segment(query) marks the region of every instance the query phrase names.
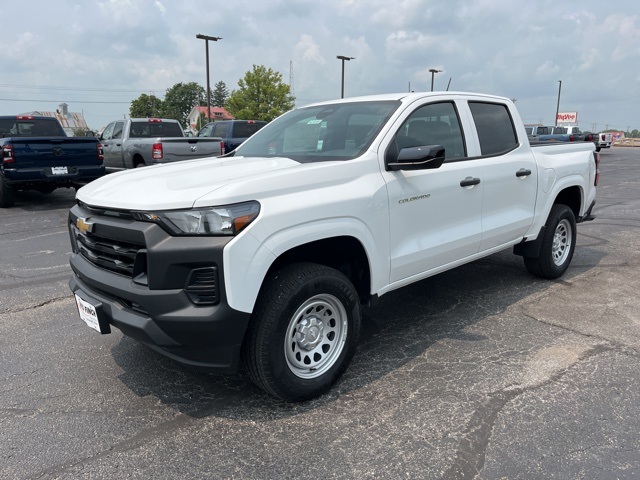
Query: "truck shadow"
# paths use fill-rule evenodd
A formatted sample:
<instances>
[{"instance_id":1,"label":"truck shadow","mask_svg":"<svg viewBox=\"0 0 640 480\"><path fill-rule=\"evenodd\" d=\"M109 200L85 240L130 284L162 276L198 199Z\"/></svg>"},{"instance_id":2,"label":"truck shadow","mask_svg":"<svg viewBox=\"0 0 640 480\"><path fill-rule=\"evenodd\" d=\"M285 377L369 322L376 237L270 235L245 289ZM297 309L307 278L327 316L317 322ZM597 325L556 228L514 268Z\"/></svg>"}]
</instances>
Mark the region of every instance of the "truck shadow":
<instances>
[{"instance_id":1,"label":"truck shadow","mask_svg":"<svg viewBox=\"0 0 640 480\"><path fill-rule=\"evenodd\" d=\"M19 191L15 192L15 204L12 209L32 212L33 211L45 211L71 208L75 202L75 190L72 188L59 188L48 194L44 194L33 190Z\"/></svg>"},{"instance_id":2,"label":"truck shadow","mask_svg":"<svg viewBox=\"0 0 640 480\"><path fill-rule=\"evenodd\" d=\"M452 338L465 342L482 342L488 339L482 335L468 332L469 327L489 317L499 314L518 302L550 287L555 283L534 278L525 270L521 258L506 251L429 278L383 296L374 307L364 309L362 337L353 363L340 380L329 392L314 400L296 404L283 403L272 399L254 385L243 372L234 376L222 376L190 371L126 337L113 347L112 356L125 372L118 377L128 388L141 397L152 395L168 406L192 418L204 418L210 416L229 417L247 420L272 420L310 411L349 396L360 395L359 391L389 375L426 353L433 344L443 339ZM559 282L565 282L598 264L605 252L598 248L599 241L588 247L580 246L582 261L576 261ZM446 364L435 368L446 369Z\"/></svg>"}]
</instances>

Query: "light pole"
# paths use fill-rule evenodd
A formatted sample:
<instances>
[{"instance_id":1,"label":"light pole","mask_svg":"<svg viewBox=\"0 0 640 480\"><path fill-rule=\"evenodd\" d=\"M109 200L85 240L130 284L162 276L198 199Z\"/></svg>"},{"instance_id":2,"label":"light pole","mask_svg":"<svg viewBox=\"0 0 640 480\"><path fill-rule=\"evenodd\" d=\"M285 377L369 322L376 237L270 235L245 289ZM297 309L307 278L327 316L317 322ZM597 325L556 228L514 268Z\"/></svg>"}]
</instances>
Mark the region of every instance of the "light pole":
<instances>
[{"instance_id":1,"label":"light pole","mask_svg":"<svg viewBox=\"0 0 640 480\"><path fill-rule=\"evenodd\" d=\"M431 72L431 91L434 91L434 79L435 73L439 73L443 71L441 70L431 68L433 69L429 69L429 72Z\"/></svg>"},{"instance_id":2,"label":"light pole","mask_svg":"<svg viewBox=\"0 0 640 480\"><path fill-rule=\"evenodd\" d=\"M196 38L205 40L206 52L206 68L207 90L207 117L209 121L211 121L210 106L210 84L209 61L209 49L208 44L209 40L213 41L217 41L223 39L220 37L216 37L199 34L197 33Z\"/></svg>"},{"instance_id":3,"label":"light pole","mask_svg":"<svg viewBox=\"0 0 640 480\"><path fill-rule=\"evenodd\" d=\"M559 125L558 124L558 116L559 112L560 98L562 81L560 80L558 81L559 85L557 101L557 105L555 121L555 126Z\"/></svg>"},{"instance_id":4,"label":"light pole","mask_svg":"<svg viewBox=\"0 0 640 480\"><path fill-rule=\"evenodd\" d=\"M341 60L342 64L341 91L341 98L344 98L344 77L345 61L349 61L353 59L355 59L355 57L351 57L339 55L336 58Z\"/></svg>"}]
</instances>

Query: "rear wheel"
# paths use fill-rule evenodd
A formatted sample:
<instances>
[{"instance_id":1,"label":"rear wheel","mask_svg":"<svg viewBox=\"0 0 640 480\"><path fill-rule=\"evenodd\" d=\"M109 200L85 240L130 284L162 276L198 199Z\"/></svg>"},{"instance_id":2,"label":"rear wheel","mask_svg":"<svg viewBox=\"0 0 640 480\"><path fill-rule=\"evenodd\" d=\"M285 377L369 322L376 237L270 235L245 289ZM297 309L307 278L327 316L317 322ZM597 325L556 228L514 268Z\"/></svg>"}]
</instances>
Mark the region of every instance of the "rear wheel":
<instances>
[{"instance_id":1,"label":"rear wheel","mask_svg":"<svg viewBox=\"0 0 640 480\"><path fill-rule=\"evenodd\" d=\"M554 279L563 275L571 262L575 247L576 239L576 223L574 213L567 205L555 204L552 208L546 223L541 245L540 251L537 257L524 257L525 265L529 272L538 277L549 279Z\"/></svg>"},{"instance_id":2,"label":"rear wheel","mask_svg":"<svg viewBox=\"0 0 640 480\"><path fill-rule=\"evenodd\" d=\"M14 196L14 190L12 186L8 185L5 181L4 177L0 173L0 208L7 208L13 206L15 201Z\"/></svg>"},{"instance_id":3,"label":"rear wheel","mask_svg":"<svg viewBox=\"0 0 640 480\"><path fill-rule=\"evenodd\" d=\"M355 352L360 330L360 312L357 294L353 285L342 273L325 266L308 263L287 265L265 281L266 288L260 294L251 320L247 339L244 346L243 358L247 369L254 382L272 396L287 401L302 401L318 396L330 388L348 366Z\"/></svg>"}]
</instances>

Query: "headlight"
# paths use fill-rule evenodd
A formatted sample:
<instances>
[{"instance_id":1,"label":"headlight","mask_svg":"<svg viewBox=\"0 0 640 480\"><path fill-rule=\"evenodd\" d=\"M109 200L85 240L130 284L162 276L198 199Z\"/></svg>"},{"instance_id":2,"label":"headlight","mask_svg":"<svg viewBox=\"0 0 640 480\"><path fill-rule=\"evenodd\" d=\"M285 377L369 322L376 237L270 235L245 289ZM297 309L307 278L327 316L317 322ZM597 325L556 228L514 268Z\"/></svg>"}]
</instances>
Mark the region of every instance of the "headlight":
<instances>
[{"instance_id":1,"label":"headlight","mask_svg":"<svg viewBox=\"0 0 640 480\"><path fill-rule=\"evenodd\" d=\"M230 205L183 210L174 210L158 212L135 212L134 217L139 220L157 223L173 235L209 235L214 236L227 235L232 236L237 234L257 218L260 210L260 205L257 201L248 202Z\"/></svg>"}]
</instances>

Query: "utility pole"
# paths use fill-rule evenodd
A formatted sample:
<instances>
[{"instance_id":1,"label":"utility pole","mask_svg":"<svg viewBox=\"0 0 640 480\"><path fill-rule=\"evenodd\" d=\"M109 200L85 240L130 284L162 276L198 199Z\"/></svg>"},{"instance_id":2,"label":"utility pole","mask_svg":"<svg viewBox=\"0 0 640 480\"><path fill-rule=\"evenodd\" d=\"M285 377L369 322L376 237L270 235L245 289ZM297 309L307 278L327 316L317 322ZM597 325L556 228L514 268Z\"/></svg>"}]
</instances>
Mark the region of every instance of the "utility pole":
<instances>
[{"instance_id":1,"label":"utility pole","mask_svg":"<svg viewBox=\"0 0 640 480\"><path fill-rule=\"evenodd\" d=\"M431 91L434 91L434 79L435 73L439 73L443 71L442 70L436 69L431 68L430 70L429 68L429 72L431 72Z\"/></svg>"},{"instance_id":2,"label":"utility pole","mask_svg":"<svg viewBox=\"0 0 640 480\"><path fill-rule=\"evenodd\" d=\"M341 94L341 98L344 98L344 79L345 65L345 61L349 61L353 59L355 59L355 57L351 57L339 55L335 58L342 60L342 67Z\"/></svg>"},{"instance_id":3,"label":"utility pole","mask_svg":"<svg viewBox=\"0 0 640 480\"><path fill-rule=\"evenodd\" d=\"M217 41L223 39L220 37L216 37L199 34L197 34L196 38L205 40L206 52L206 69L207 91L207 117L210 123L211 120L210 103L210 83L209 60L209 50L208 43L211 39L211 41Z\"/></svg>"},{"instance_id":4,"label":"utility pole","mask_svg":"<svg viewBox=\"0 0 640 480\"><path fill-rule=\"evenodd\" d=\"M558 124L558 116L559 112L560 100L561 90L562 82L560 79L558 82L559 84L557 100L557 106L555 120L555 126L559 125Z\"/></svg>"}]
</instances>

